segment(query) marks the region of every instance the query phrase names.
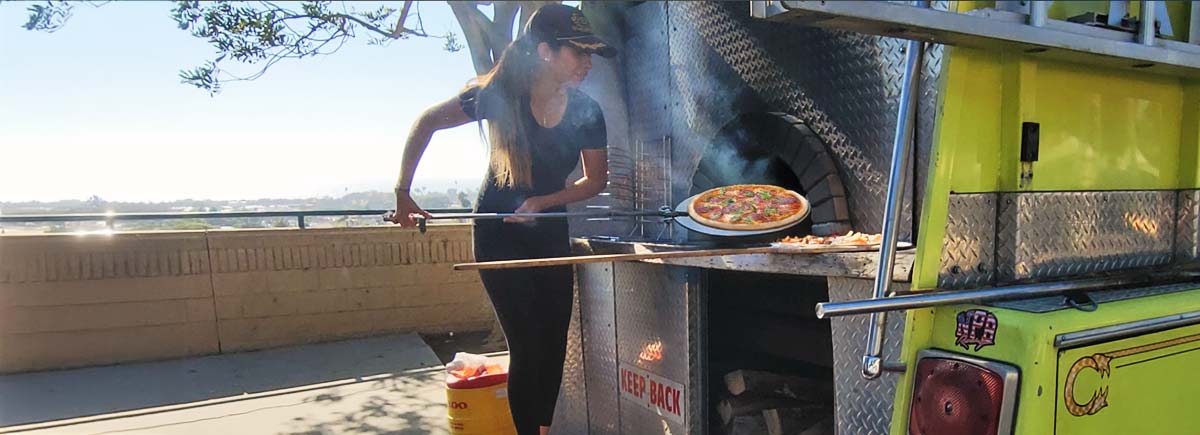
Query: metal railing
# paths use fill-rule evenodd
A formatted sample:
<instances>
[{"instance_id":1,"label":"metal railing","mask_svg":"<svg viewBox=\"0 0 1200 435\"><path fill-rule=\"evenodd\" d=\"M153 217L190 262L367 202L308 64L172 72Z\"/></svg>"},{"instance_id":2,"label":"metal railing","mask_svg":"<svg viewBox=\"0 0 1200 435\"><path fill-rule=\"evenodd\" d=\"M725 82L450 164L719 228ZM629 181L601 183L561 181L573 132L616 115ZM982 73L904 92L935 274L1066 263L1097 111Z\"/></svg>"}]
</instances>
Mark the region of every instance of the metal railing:
<instances>
[{"instance_id":1,"label":"metal railing","mask_svg":"<svg viewBox=\"0 0 1200 435\"><path fill-rule=\"evenodd\" d=\"M379 216L381 220L386 213L392 212L392 210L299 210L295 211L245 211L223 212L183 212L161 213L157 212L139 213L93 213L71 214L19 215L0 215L0 223L59 222L104 222L111 230L116 221L195 219L251 218L292 217L297 218L297 226L301 229L307 229L305 218L319 216ZM466 213L472 210L467 208L441 208L425 210L431 213Z\"/></svg>"}]
</instances>

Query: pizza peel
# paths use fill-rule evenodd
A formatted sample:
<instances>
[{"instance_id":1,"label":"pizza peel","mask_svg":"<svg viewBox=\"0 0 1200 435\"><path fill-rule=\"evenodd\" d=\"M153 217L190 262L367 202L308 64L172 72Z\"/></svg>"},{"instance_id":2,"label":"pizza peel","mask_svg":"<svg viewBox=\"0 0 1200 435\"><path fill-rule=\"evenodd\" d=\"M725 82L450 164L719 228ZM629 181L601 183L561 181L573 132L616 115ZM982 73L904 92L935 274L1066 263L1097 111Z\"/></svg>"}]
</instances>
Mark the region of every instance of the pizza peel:
<instances>
[{"instance_id":1,"label":"pizza peel","mask_svg":"<svg viewBox=\"0 0 1200 435\"><path fill-rule=\"evenodd\" d=\"M810 202L802 195L798 195L804 207L801 217L789 224L775 228L759 230L734 230L711 227L700 223L689 217L689 205L700 193L682 201L673 210L668 206L664 206L658 210L610 211L517 213L461 213L435 214L429 217L415 217L420 231L425 232L428 220L478 220L501 219L511 217L536 219L559 218L589 218L642 217L659 217L665 220L672 220L688 230L712 236L725 237L749 236L773 233L793 227L807 219L811 211ZM393 210L383 215L383 220L390 221Z\"/></svg>"}]
</instances>

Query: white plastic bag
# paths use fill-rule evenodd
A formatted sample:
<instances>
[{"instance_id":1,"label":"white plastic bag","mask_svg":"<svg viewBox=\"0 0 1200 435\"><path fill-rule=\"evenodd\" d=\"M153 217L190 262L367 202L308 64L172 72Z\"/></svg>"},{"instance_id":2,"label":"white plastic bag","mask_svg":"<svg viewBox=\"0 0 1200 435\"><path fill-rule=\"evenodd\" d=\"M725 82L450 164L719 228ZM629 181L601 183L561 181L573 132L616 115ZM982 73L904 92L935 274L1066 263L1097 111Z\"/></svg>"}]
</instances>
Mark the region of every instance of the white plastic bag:
<instances>
[{"instance_id":1,"label":"white plastic bag","mask_svg":"<svg viewBox=\"0 0 1200 435\"><path fill-rule=\"evenodd\" d=\"M468 378L484 374L487 368L488 358L485 356L462 352L458 352L450 363L445 366L448 374L461 378Z\"/></svg>"}]
</instances>

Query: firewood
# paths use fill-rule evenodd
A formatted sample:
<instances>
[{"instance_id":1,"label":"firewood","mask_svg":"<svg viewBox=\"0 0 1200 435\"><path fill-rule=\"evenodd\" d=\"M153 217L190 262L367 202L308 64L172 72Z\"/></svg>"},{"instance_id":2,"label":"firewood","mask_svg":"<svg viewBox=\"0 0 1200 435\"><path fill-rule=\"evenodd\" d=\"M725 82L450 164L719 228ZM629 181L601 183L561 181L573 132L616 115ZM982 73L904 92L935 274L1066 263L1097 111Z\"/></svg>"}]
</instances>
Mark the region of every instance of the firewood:
<instances>
[{"instance_id":1,"label":"firewood","mask_svg":"<svg viewBox=\"0 0 1200 435\"><path fill-rule=\"evenodd\" d=\"M727 373L724 377L725 384L729 392L734 395L740 395L747 392L751 393L776 395L785 397L805 399L820 402L832 402L833 394L833 384L828 380L785 375L768 372L742 369Z\"/></svg>"},{"instance_id":2,"label":"firewood","mask_svg":"<svg viewBox=\"0 0 1200 435\"><path fill-rule=\"evenodd\" d=\"M775 408L787 408L804 406L803 402L791 398L775 396L745 395L740 396L730 397L720 401L717 406L717 410L723 424L727 425L731 423L735 417L750 415L759 415L763 410Z\"/></svg>"},{"instance_id":3,"label":"firewood","mask_svg":"<svg viewBox=\"0 0 1200 435\"><path fill-rule=\"evenodd\" d=\"M804 407L767 409L762 412L769 435L792 435L799 434L818 426L823 420L832 418L832 410L826 406L813 405Z\"/></svg>"}]
</instances>

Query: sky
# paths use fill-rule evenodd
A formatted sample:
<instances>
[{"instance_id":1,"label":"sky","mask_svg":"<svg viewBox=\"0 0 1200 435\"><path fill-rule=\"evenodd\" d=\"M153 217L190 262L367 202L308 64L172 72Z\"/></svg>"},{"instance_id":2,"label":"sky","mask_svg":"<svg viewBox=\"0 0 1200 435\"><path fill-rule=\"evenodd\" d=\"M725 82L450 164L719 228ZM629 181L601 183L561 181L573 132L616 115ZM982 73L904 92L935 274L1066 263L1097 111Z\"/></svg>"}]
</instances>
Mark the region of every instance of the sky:
<instances>
[{"instance_id":1,"label":"sky","mask_svg":"<svg viewBox=\"0 0 1200 435\"><path fill-rule=\"evenodd\" d=\"M165 201L179 199L240 199L310 197L368 190L390 191L398 174L404 141L413 121L426 107L453 96L474 75L467 50L446 52L440 39L413 38L371 47L362 34L333 55L279 62L257 81L228 82L217 96L179 82L178 70L190 69L213 57L214 50L204 41L177 27L170 16L171 2L112 2L96 8L80 2L65 27L53 34L24 30L29 2L0 2L0 201L83 199L96 195L108 201ZM469 125L436 133L419 166L414 185L442 190L448 187L476 188L486 167L486 155L475 125ZM462 33L444 1L421 4L422 19L429 34Z\"/></svg>"}]
</instances>

